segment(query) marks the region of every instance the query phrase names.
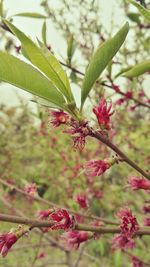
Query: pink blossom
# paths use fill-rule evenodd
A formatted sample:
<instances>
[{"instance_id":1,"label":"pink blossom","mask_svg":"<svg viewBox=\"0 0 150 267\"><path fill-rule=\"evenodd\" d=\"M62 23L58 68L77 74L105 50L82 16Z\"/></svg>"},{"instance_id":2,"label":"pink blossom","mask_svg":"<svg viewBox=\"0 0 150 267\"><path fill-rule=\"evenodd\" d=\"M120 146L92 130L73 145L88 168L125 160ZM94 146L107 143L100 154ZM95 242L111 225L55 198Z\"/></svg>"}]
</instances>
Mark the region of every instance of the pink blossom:
<instances>
[{"instance_id":1,"label":"pink blossom","mask_svg":"<svg viewBox=\"0 0 150 267\"><path fill-rule=\"evenodd\" d=\"M0 252L3 257L5 257L12 246L17 240L18 239L16 234L12 232L11 232L4 234L0 234Z\"/></svg>"},{"instance_id":2,"label":"pink blossom","mask_svg":"<svg viewBox=\"0 0 150 267\"><path fill-rule=\"evenodd\" d=\"M130 187L134 190L144 189L145 190L149 190L150 188L150 181L142 177L141 177L132 176L128 178L128 183Z\"/></svg>"},{"instance_id":3,"label":"pink blossom","mask_svg":"<svg viewBox=\"0 0 150 267\"><path fill-rule=\"evenodd\" d=\"M41 251L37 257L37 259L40 259L45 258L46 255L44 251L42 251L42 253Z\"/></svg>"},{"instance_id":4,"label":"pink blossom","mask_svg":"<svg viewBox=\"0 0 150 267\"><path fill-rule=\"evenodd\" d=\"M145 218L144 219L144 226L150 226L150 217L148 218L149 217Z\"/></svg>"},{"instance_id":5,"label":"pink blossom","mask_svg":"<svg viewBox=\"0 0 150 267\"><path fill-rule=\"evenodd\" d=\"M85 174L88 176L94 177L95 176L99 176L105 172L105 171L111 167L111 165L109 161L107 160L109 159L105 159L103 160L91 160L86 163L84 167L85 169Z\"/></svg>"},{"instance_id":6,"label":"pink blossom","mask_svg":"<svg viewBox=\"0 0 150 267\"><path fill-rule=\"evenodd\" d=\"M145 214L148 213L150 213L150 206L145 206L147 205L143 206L143 210Z\"/></svg>"},{"instance_id":7,"label":"pink blossom","mask_svg":"<svg viewBox=\"0 0 150 267\"><path fill-rule=\"evenodd\" d=\"M87 241L89 238L89 234L87 232L83 231L69 231L67 232L62 235L62 239L64 246L67 251L71 251L71 250L79 248L80 244L83 242Z\"/></svg>"},{"instance_id":8,"label":"pink blossom","mask_svg":"<svg viewBox=\"0 0 150 267\"><path fill-rule=\"evenodd\" d=\"M136 256L132 256L131 259L132 263L132 267L144 267L144 263L138 258Z\"/></svg>"},{"instance_id":9,"label":"pink blossom","mask_svg":"<svg viewBox=\"0 0 150 267\"><path fill-rule=\"evenodd\" d=\"M54 210L55 209L50 209L46 210L42 210L38 212L38 214L39 218L43 220L43 219L47 219Z\"/></svg>"},{"instance_id":10,"label":"pink blossom","mask_svg":"<svg viewBox=\"0 0 150 267\"><path fill-rule=\"evenodd\" d=\"M87 122L83 121L78 122L73 119L72 119L70 123L71 128L70 128L64 132L67 133L71 135L73 139L73 146L75 150L83 151L82 150L84 149L85 145L85 139L87 135L88 137L89 132L87 128Z\"/></svg>"},{"instance_id":11,"label":"pink blossom","mask_svg":"<svg viewBox=\"0 0 150 267\"><path fill-rule=\"evenodd\" d=\"M124 235L120 234L116 235L115 235L112 240L112 248L115 249L130 249L134 248L135 244L134 240L130 239L132 238L128 238Z\"/></svg>"},{"instance_id":12,"label":"pink blossom","mask_svg":"<svg viewBox=\"0 0 150 267\"><path fill-rule=\"evenodd\" d=\"M37 195L37 187L35 183L28 183L25 187L24 191L28 194L30 195L29 198L30 199L35 196Z\"/></svg>"},{"instance_id":13,"label":"pink blossom","mask_svg":"<svg viewBox=\"0 0 150 267\"><path fill-rule=\"evenodd\" d=\"M111 111L112 105L112 103L110 103L109 106L105 99L102 98L100 101L99 105L93 108L93 112L94 112L97 118L99 125L102 125L105 129L109 130L110 128L110 118L113 114L115 112Z\"/></svg>"},{"instance_id":14,"label":"pink blossom","mask_svg":"<svg viewBox=\"0 0 150 267\"><path fill-rule=\"evenodd\" d=\"M121 224L120 227L122 234L126 236L127 238L131 238L133 235L139 228L136 218L128 208L124 208L126 209L120 209L117 213L117 218L118 216L121 220Z\"/></svg>"},{"instance_id":15,"label":"pink blossom","mask_svg":"<svg viewBox=\"0 0 150 267\"><path fill-rule=\"evenodd\" d=\"M117 92L120 92L120 89L118 85L112 84L113 89Z\"/></svg>"},{"instance_id":16,"label":"pink blossom","mask_svg":"<svg viewBox=\"0 0 150 267\"><path fill-rule=\"evenodd\" d=\"M60 230L58 229L68 230L74 226L74 221L73 217L71 217L67 211L68 210L63 209L59 209L50 214L50 217L54 224L53 225L51 228L53 230Z\"/></svg>"},{"instance_id":17,"label":"pink blossom","mask_svg":"<svg viewBox=\"0 0 150 267\"><path fill-rule=\"evenodd\" d=\"M127 99L131 99L133 95L134 94L130 91L127 91L125 94L125 95Z\"/></svg>"},{"instance_id":18,"label":"pink blossom","mask_svg":"<svg viewBox=\"0 0 150 267\"><path fill-rule=\"evenodd\" d=\"M84 194L79 193L81 194L77 194L75 198L76 202L78 203L80 207L85 209L86 208L88 207L88 201L86 195L87 194L82 193Z\"/></svg>"},{"instance_id":19,"label":"pink blossom","mask_svg":"<svg viewBox=\"0 0 150 267\"><path fill-rule=\"evenodd\" d=\"M54 128L58 127L62 124L66 124L69 120L69 115L65 112L61 110L59 111L53 111L55 110L49 112L50 122Z\"/></svg>"},{"instance_id":20,"label":"pink blossom","mask_svg":"<svg viewBox=\"0 0 150 267\"><path fill-rule=\"evenodd\" d=\"M125 102L125 98L119 98L116 102L117 105L121 105Z\"/></svg>"}]
</instances>

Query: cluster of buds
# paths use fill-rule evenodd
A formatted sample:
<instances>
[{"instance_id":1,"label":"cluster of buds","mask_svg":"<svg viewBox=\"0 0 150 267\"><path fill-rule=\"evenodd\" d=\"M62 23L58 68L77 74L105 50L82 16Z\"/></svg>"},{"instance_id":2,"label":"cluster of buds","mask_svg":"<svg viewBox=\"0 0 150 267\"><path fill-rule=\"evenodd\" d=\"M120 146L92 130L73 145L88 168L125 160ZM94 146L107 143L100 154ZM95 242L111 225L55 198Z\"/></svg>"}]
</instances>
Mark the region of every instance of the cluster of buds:
<instances>
[{"instance_id":1,"label":"cluster of buds","mask_svg":"<svg viewBox=\"0 0 150 267\"><path fill-rule=\"evenodd\" d=\"M112 158L108 158L103 160L91 160L86 163L84 167L85 171L85 174L90 177L100 176L101 175L108 169L116 163L120 162L118 161L120 160L116 157Z\"/></svg>"},{"instance_id":2,"label":"cluster of buds","mask_svg":"<svg viewBox=\"0 0 150 267\"><path fill-rule=\"evenodd\" d=\"M25 186L24 190L26 194L27 193L28 194L27 198L30 200L31 200L36 196L38 195L37 191L37 187L35 183L29 183Z\"/></svg>"},{"instance_id":3,"label":"cluster of buds","mask_svg":"<svg viewBox=\"0 0 150 267\"><path fill-rule=\"evenodd\" d=\"M72 118L65 112L61 110L59 111L51 111L49 112L50 122L54 128L58 127L61 125L65 125L69 127L70 128L66 130L63 132L70 134L73 138L73 145L74 149L83 150L83 149L85 145L85 139L89 132L87 128L87 122L83 121L77 121Z\"/></svg>"},{"instance_id":4,"label":"cluster of buds","mask_svg":"<svg viewBox=\"0 0 150 267\"><path fill-rule=\"evenodd\" d=\"M13 245L14 244L16 243L18 239L24 235L29 231L29 227L21 226L20 225L17 229L13 229L9 232L8 233L0 234L0 252L3 257L5 257Z\"/></svg>"},{"instance_id":5,"label":"cluster of buds","mask_svg":"<svg viewBox=\"0 0 150 267\"><path fill-rule=\"evenodd\" d=\"M62 209L55 209L57 210L51 209L47 209L49 210L43 210L38 212L38 214L39 218L43 220L45 219L52 222L52 226L48 228L46 228L46 231L51 230L60 230L62 229L66 231L74 227L75 221L73 217L66 211L68 210ZM45 229L42 230L45 232Z\"/></svg>"},{"instance_id":6,"label":"cluster of buds","mask_svg":"<svg viewBox=\"0 0 150 267\"><path fill-rule=\"evenodd\" d=\"M78 194L77 194L75 198L75 200L79 205L80 207L84 209L88 208L88 201L87 197L85 193L80 194L82 193Z\"/></svg>"},{"instance_id":7,"label":"cluster of buds","mask_svg":"<svg viewBox=\"0 0 150 267\"><path fill-rule=\"evenodd\" d=\"M69 231L63 234L61 240L62 238L62 242L66 250L66 251L70 251L76 249L78 249L81 243L85 242L86 241L91 238L92 238L93 234L83 231Z\"/></svg>"},{"instance_id":8,"label":"cluster of buds","mask_svg":"<svg viewBox=\"0 0 150 267\"><path fill-rule=\"evenodd\" d=\"M124 209L120 209L122 210L118 211L117 216L121 221L120 225L121 233L115 236L112 241L112 246L115 250L117 248L124 249L129 249L134 247L135 243L133 239L132 238L135 233L136 233L139 228L137 221L135 217L130 210L131 209L126 208Z\"/></svg>"},{"instance_id":9,"label":"cluster of buds","mask_svg":"<svg viewBox=\"0 0 150 267\"><path fill-rule=\"evenodd\" d=\"M128 184L132 189L133 190L137 190L141 189L146 190L150 190L150 181L142 177L132 176L131 175L128 179Z\"/></svg>"},{"instance_id":10,"label":"cluster of buds","mask_svg":"<svg viewBox=\"0 0 150 267\"><path fill-rule=\"evenodd\" d=\"M97 118L99 124L102 130L107 129L105 130L109 130L111 128L110 121L110 117L113 115L114 111L111 111L112 105L112 103L107 104L109 103L103 98L99 100L101 101L100 102L99 105L94 107L93 110L93 111L95 114Z\"/></svg>"}]
</instances>

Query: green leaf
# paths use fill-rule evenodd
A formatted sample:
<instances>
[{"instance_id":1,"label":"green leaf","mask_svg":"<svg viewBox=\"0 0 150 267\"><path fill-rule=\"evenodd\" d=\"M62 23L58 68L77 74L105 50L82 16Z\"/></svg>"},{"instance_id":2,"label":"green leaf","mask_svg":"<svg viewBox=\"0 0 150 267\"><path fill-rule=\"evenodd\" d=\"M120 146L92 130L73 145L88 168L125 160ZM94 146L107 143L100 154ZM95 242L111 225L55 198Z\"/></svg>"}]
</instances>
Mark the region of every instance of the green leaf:
<instances>
[{"instance_id":1,"label":"green leaf","mask_svg":"<svg viewBox=\"0 0 150 267\"><path fill-rule=\"evenodd\" d=\"M74 100L71 91L69 82L67 76L65 72L58 61L51 53L46 47L39 48L34 42L12 24L6 20L4 20L4 22L8 27L17 37L20 41L22 45L22 47L27 56L27 57L31 62L33 64L39 68L52 82L63 94L67 99L70 103Z\"/></svg>"},{"instance_id":2,"label":"green leaf","mask_svg":"<svg viewBox=\"0 0 150 267\"><path fill-rule=\"evenodd\" d=\"M42 38L43 42L45 45L46 47L47 43L47 39L46 36L47 32L46 21L44 21L42 28Z\"/></svg>"},{"instance_id":3,"label":"green leaf","mask_svg":"<svg viewBox=\"0 0 150 267\"><path fill-rule=\"evenodd\" d=\"M32 18L43 19L48 18L46 16L39 13L29 12L24 12L22 13L18 13L12 16L19 16Z\"/></svg>"},{"instance_id":4,"label":"green leaf","mask_svg":"<svg viewBox=\"0 0 150 267\"><path fill-rule=\"evenodd\" d=\"M72 58L74 54L76 46L73 36L73 34L70 34L69 38L68 36L67 45L67 52L68 62L71 63Z\"/></svg>"},{"instance_id":5,"label":"green leaf","mask_svg":"<svg viewBox=\"0 0 150 267\"><path fill-rule=\"evenodd\" d=\"M114 37L106 41L101 45L98 48L91 58L89 65L86 71L82 86L81 98L82 108L87 96L95 82L111 60L113 58L124 42L126 37L129 30L129 25L127 22L117 33Z\"/></svg>"},{"instance_id":6,"label":"green leaf","mask_svg":"<svg viewBox=\"0 0 150 267\"><path fill-rule=\"evenodd\" d=\"M0 0L0 16L3 17L3 0Z\"/></svg>"},{"instance_id":7,"label":"green leaf","mask_svg":"<svg viewBox=\"0 0 150 267\"><path fill-rule=\"evenodd\" d=\"M115 76L114 78L116 79L118 77L122 74L126 72L132 68L133 67L128 67L121 69Z\"/></svg>"},{"instance_id":8,"label":"green leaf","mask_svg":"<svg viewBox=\"0 0 150 267\"><path fill-rule=\"evenodd\" d=\"M46 100L39 97L35 98L37 99L32 99L31 101L45 107L56 109L60 109L58 108L60 107L55 104L51 102Z\"/></svg>"},{"instance_id":9,"label":"green leaf","mask_svg":"<svg viewBox=\"0 0 150 267\"><path fill-rule=\"evenodd\" d=\"M130 20L139 24L141 23L140 20L139 16L141 15L138 14L133 12L129 12L128 14L127 12L127 15Z\"/></svg>"},{"instance_id":10,"label":"green leaf","mask_svg":"<svg viewBox=\"0 0 150 267\"><path fill-rule=\"evenodd\" d=\"M145 8L144 7L133 0L128 0L128 2L129 2L136 7L142 16L149 22L150 22L150 11Z\"/></svg>"},{"instance_id":11,"label":"green leaf","mask_svg":"<svg viewBox=\"0 0 150 267\"><path fill-rule=\"evenodd\" d=\"M146 72L150 71L150 60L148 60L143 62L139 64L138 64L133 67L128 71L124 73L123 72L123 76L130 78L136 77L141 75L145 73Z\"/></svg>"},{"instance_id":12,"label":"green leaf","mask_svg":"<svg viewBox=\"0 0 150 267\"><path fill-rule=\"evenodd\" d=\"M30 65L22 61L11 55L7 54L3 52L0 52L0 80L7 83L11 84L22 89L42 98L51 102L62 108L64 107L65 103L64 99L60 92L55 88L51 82L36 69Z\"/></svg>"}]
</instances>

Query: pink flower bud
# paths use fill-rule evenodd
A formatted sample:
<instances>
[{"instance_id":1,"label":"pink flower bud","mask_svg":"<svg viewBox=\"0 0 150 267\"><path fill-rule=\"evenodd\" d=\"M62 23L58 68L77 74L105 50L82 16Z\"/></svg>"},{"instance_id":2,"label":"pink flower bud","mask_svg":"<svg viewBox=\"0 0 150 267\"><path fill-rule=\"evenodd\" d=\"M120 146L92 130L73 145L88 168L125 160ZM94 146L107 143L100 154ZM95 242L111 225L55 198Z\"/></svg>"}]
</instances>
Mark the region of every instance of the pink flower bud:
<instances>
[{"instance_id":1,"label":"pink flower bud","mask_svg":"<svg viewBox=\"0 0 150 267\"><path fill-rule=\"evenodd\" d=\"M141 177L132 176L128 178L128 183L130 187L134 190L138 190L141 189L146 190L150 190L150 181L142 177Z\"/></svg>"},{"instance_id":2,"label":"pink flower bud","mask_svg":"<svg viewBox=\"0 0 150 267\"><path fill-rule=\"evenodd\" d=\"M18 239L16 234L12 232L11 232L4 234L0 234L0 252L4 258L6 256L12 246L17 240Z\"/></svg>"},{"instance_id":3,"label":"pink flower bud","mask_svg":"<svg viewBox=\"0 0 150 267\"><path fill-rule=\"evenodd\" d=\"M120 228L123 235L124 235L128 238L131 238L134 234L139 228L136 218L128 208L124 208L126 209L121 209L116 213L118 214L116 214L119 219L120 217L121 223Z\"/></svg>"},{"instance_id":4,"label":"pink flower bud","mask_svg":"<svg viewBox=\"0 0 150 267\"><path fill-rule=\"evenodd\" d=\"M134 240L130 238L128 238L125 236L121 234L118 234L117 236L116 234L112 240L112 249L130 249L134 248L135 244Z\"/></svg>"},{"instance_id":5,"label":"pink flower bud","mask_svg":"<svg viewBox=\"0 0 150 267\"><path fill-rule=\"evenodd\" d=\"M77 194L75 198L76 202L78 203L80 207L85 209L86 208L88 207L88 202L87 198L85 194Z\"/></svg>"},{"instance_id":6,"label":"pink flower bud","mask_svg":"<svg viewBox=\"0 0 150 267\"><path fill-rule=\"evenodd\" d=\"M55 110L49 112L50 122L54 128L58 127L62 124L66 124L69 120L69 116L66 112L62 111L53 111Z\"/></svg>"},{"instance_id":7,"label":"pink flower bud","mask_svg":"<svg viewBox=\"0 0 150 267\"><path fill-rule=\"evenodd\" d=\"M113 114L115 112L111 111L112 105L112 103L110 103L109 106L105 99L102 98L100 101L99 105L93 108L93 112L94 112L97 118L99 125L103 126L105 129L109 130L110 128L110 118Z\"/></svg>"},{"instance_id":8,"label":"pink flower bud","mask_svg":"<svg viewBox=\"0 0 150 267\"><path fill-rule=\"evenodd\" d=\"M88 232L80 231L71 231L64 233L62 236L62 241L66 250L68 251L72 251L71 250L79 248L80 244L88 240L90 237Z\"/></svg>"}]
</instances>

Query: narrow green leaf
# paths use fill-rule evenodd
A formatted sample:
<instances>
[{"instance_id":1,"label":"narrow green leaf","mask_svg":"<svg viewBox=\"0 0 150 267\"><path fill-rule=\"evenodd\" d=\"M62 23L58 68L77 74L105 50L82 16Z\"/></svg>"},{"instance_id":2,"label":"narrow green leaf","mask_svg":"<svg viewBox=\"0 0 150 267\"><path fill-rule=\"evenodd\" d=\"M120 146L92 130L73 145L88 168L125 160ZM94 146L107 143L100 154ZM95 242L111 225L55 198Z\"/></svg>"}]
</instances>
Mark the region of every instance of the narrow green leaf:
<instances>
[{"instance_id":1,"label":"narrow green leaf","mask_svg":"<svg viewBox=\"0 0 150 267\"><path fill-rule=\"evenodd\" d=\"M59 109L60 107L51 102L46 100L39 97L35 98L37 99L32 99L31 101L40 105L48 108Z\"/></svg>"},{"instance_id":2,"label":"narrow green leaf","mask_svg":"<svg viewBox=\"0 0 150 267\"><path fill-rule=\"evenodd\" d=\"M150 22L150 11L149 10L145 8L141 5L133 0L128 0L128 2L129 2L136 7L142 16L149 22Z\"/></svg>"},{"instance_id":3,"label":"narrow green leaf","mask_svg":"<svg viewBox=\"0 0 150 267\"><path fill-rule=\"evenodd\" d=\"M75 50L76 47L74 37L73 39L73 34L70 34L69 38L68 36L67 45L67 52L68 62L71 63L72 58L74 54Z\"/></svg>"},{"instance_id":4,"label":"narrow green leaf","mask_svg":"<svg viewBox=\"0 0 150 267\"><path fill-rule=\"evenodd\" d=\"M65 72L58 61L51 53L47 48L43 49L39 48L35 43L22 32L18 29L11 23L6 20L4 20L4 22L8 27L17 37L20 41L22 45L22 47L28 58L32 63L33 64L39 68L52 82L60 91L64 94L68 101L73 101L73 96L71 92L70 85L67 76Z\"/></svg>"},{"instance_id":5,"label":"narrow green leaf","mask_svg":"<svg viewBox=\"0 0 150 267\"><path fill-rule=\"evenodd\" d=\"M45 45L46 47L47 43L47 36L46 38L47 32L46 21L44 21L42 28L42 38L43 42Z\"/></svg>"},{"instance_id":6,"label":"narrow green leaf","mask_svg":"<svg viewBox=\"0 0 150 267\"><path fill-rule=\"evenodd\" d=\"M141 15L138 14L133 12L129 12L128 14L127 12L127 15L130 20L139 24L141 23L140 20L139 16Z\"/></svg>"},{"instance_id":7,"label":"narrow green leaf","mask_svg":"<svg viewBox=\"0 0 150 267\"><path fill-rule=\"evenodd\" d=\"M117 33L114 37L105 42L101 45L98 48L91 58L89 65L86 71L82 86L81 101L81 105L82 107L84 103L87 97L87 96L95 82L111 60L113 58L124 42L126 37L129 30L129 25L127 22Z\"/></svg>"},{"instance_id":8,"label":"narrow green leaf","mask_svg":"<svg viewBox=\"0 0 150 267\"><path fill-rule=\"evenodd\" d=\"M130 70L132 67L125 67L127 68L122 68L115 76L114 78L116 78L120 76L122 74Z\"/></svg>"},{"instance_id":9,"label":"narrow green leaf","mask_svg":"<svg viewBox=\"0 0 150 267\"><path fill-rule=\"evenodd\" d=\"M0 0L0 17L3 17L3 0Z\"/></svg>"},{"instance_id":10,"label":"narrow green leaf","mask_svg":"<svg viewBox=\"0 0 150 267\"><path fill-rule=\"evenodd\" d=\"M7 83L11 84L22 89L42 98L51 102L55 104L61 108L63 108L65 103L64 99L60 92L55 88L51 82L36 69L30 65L22 61L11 55L7 54L3 52L0 52L0 80Z\"/></svg>"},{"instance_id":11,"label":"narrow green leaf","mask_svg":"<svg viewBox=\"0 0 150 267\"><path fill-rule=\"evenodd\" d=\"M136 77L141 75L145 73L146 72L150 71L150 60L148 60L143 62L139 64L138 64L133 67L128 71L124 73L123 72L123 76L130 78Z\"/></svg>"},{"instance_id":12,"label":"narrow green leaf","mask_svg":"<svg viewBox=\"0 0 150 267\"><path fill-rule=\"evenodd\" d=\"M32 18L43 19L48 18L46 16L39 13L29 12L24 12L22 13L18 13L12 16L19 16Z\"/></svg>"}]
</instances>

